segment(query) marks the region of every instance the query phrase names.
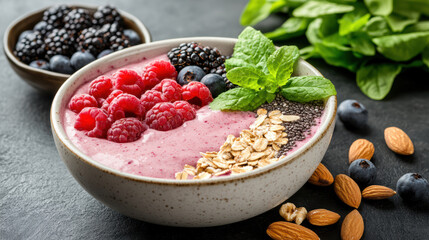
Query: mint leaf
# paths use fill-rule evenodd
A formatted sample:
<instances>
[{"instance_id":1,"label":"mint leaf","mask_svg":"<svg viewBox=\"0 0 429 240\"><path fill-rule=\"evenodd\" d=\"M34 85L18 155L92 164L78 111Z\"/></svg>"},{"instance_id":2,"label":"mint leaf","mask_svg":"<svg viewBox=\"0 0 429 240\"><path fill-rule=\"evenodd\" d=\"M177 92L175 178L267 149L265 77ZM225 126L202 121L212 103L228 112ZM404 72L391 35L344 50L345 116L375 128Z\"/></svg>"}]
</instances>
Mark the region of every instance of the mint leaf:
<instances>
[{"instance_id":1,"label":"mint leaf","mask_svg":"<svg viewBox=\"0 0 429 240\"><path fill-rule=\"evenodd\" d=\"M298 17L315 18L326 15L337 14L343 13L350 12L354 10L354 7L349 5L339 4L329 2L317 1L309 1L294 10L292 14L294 17Z\"/></svg>"},{"instance_id":2,"label":"mint leaf","mask_svg":"<svg viewBox=\"0 0 429 240\"><path fill-rule=\"evenodd\" d=\"M429 32L422 33L411 33L394 35L386 36L378 38L374 38L373 41L376 45L379 52L387 58L396 61L407 61L418 55L425 47L429 42Z\"/></svg>"},{"instance_id":3,"label":"mint leaf","mask_svg":"<svg viewBox=\"0 0 429 240\"><path fill-rule=\"evenodd\" d=\"M360 68L357 72L357 79L356 77L357 84L363 93L372 99L376 100L380 100L384 98L389 92L393 84L395 77L399 74L401 70L401 66L399 64L381 63L376 63L378 64L365 65Z\"/></svg>"},{"instance_id":4,"label":"mint leaf","mask_svg":"<svg viewBox=\"0 0 429 240\"><path fill-rule=\"evenodd\" d=\"M371 13L371 14L376 15L386 16L390 14L392 12L393 8L393 0L364 0L365 5L366 5Z\"/></svg>"},{"instance_id":5,"label":"mint leaf","mask_svg":"<svg viewBox=\"0 0 429 240\"><path fill-rule=\"evenodd\" d=\"M306 102L323 99L336 94L335 88L331 81L320 76L303 76L297 77L290 78L288 82L281 88L280 92L282 96L289 100L293 101L302 102Z\"/></svg>"},{"instance_id":6,"label":"mint leaf","mask_svg":"<svg viewBox=\"0 0 429 240\"><path fill-rule=\"evenodd\" d=\"M274 94L269 94L264 91L257 91L250 89L238 87L227 91L221 94L213 100L210 104L210 108L214 110L233 110L248 111L252 111L264 103L268 99L273 99L272 96Z\"/></svg>"},{"instance_id":7,"label":"mint leaf","mask_svg":"<svg viewBox=\"0 0 429 240\"><path fill-rule=\"evenodd\" d=\"M254 25L259 22L263 20L269 16L269 14L275 12L286 5L286 2L282 0L278 1L262 0L250 0L248 4L246 6L241 15L240 21L241 25L245 26L249 26Z\"/></svg>"},{"instance_id":8,"label":"mint leaf","mask_svg":"<svg viewBox=\"0 0 429 240\"><path fill-rule=\"evenodd\" d=\"M226 60L225 65L227 72L235 67L240 67L244 66L248 67L250 65L257 67L267 74L269 73L266 64L267 60L271 54L275 51L275 47L271 40L265 37L261 32L254 29L250 27L246 27L243 31L239 36L234 48L233 58ZM236 58L241 60L231 60Z\"/></svg>"},{"instance_id":9,"label":"mint leaf","mask_svg":"<svg viewBox=\"0 0 429 240\"><path fill-rule=\"evenodd\" d=\"M263 88L266 84L267 79L266 79L265 75L262 71L257 68L253 67L237 67L227 72L227 76L228 80L232 82L234 84L242 87L251 89L255 90L259 90Z\"/></svg>"},{"instance_id":10,"label":"mint leaf","mask_svg":"<svg viewBox=\"0 0 429 240\"><path fill-rule=\"evenodd\" d=\"M271 32L265 33L264 35L270 39L276 41L281 40L285 40L300 36L304 34L311 20L307 18L296 18L292 17L288 19L287 19L280 27Z\"/></svg>"},{"instance_id":11,"label":"mint leaf","mask_svg":"<svg viewBox=\"0 0 429 240\"><path fill-rule=\"evenodd\" d=\"M298 48L295 46L284 46L277 49L269 58L267 63L268 65L268 69L270 73L275 79L275 84L279 87L285 85L287 81L290 77L294 69L294 65L295 65L300 56Z\"/></svg>"}]
</instances>

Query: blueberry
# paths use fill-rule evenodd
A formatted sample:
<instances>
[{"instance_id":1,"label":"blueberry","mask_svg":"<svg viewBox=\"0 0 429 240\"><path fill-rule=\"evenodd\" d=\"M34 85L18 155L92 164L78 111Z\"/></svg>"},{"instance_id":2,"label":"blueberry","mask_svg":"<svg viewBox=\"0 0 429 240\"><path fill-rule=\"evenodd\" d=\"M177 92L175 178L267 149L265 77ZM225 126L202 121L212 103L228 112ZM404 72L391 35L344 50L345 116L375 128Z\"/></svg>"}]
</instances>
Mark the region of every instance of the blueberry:
<instances>
[{"instance_id":1,"label":"blueberry","mask_svg":"<svg viewBox=\"0 0 429 240\"><path fill-rule=\"evenodd\" d=\"M23 32L19 35L18 42L18 43L27 35L33 33L33 31L31 30L27 30Z\"/></svg>"},{"instance_id":2,"label":"blueberry","mask_svg":"<svg viewBox=\"0 0 429 240\"><path fill-rule=\"evenodd\" d=\"M429 201L429 184L427 180L420 175L416 173L407 173L400 178L397 183L396 190L399 195L403 200L413 202Z\"/></svg>"},{"instance_id":3,"label":"blueberry","mask_svg":"<svg viewBox=\"0 0 429 240\"><path fill-rule=\"evenodd\" d=\"M129 29L125 29L124 32L124 34L127 38L128 36L129 41L131 46L137 45L141 43L141 39L139 35L133 30Z\"/></svg>"},{"instance_id":4,"label":"blueberry","mask_svg":"<svg viewBox=\"0 0 429 240\"><path fill-rule=\"evenodd\" d=\"M49 63L47 61L43 60L36 60L32 61L29 65L29 66L39 69L45 70L49 70Z\"/></svg>"},{"instance_id":5,"label":"blueberry","mask_svg":"<svg viewBox=\"0 0 429 240\"><path fill-rule=\"evenodd\" d=\"M107 55L113 52L113 50L107 49L105 50L104 50L98 54L97 59L98 59Z\"/></svg>"},{"instance_id":6,"label":"blueberry","mask_svg":"<svg viewBox=\"0 0 429 240\"><path fill-rule=\"evenodd\" d=\"M368 113L364 105L355 100L345 100L339 105L338 109L338 113L339 119L343 122L346 127L357 128L363 128L366 126L368 119Z\"/></svg>"},{"instance_id":7,"label":"blueberry","mask_svg":"<svg viewBox=\"0 0 429 240\"><path fill-rule=\"evenodd\" d=\"M357 159L350 164L348 171L349 176L353 179L359 184L364 185L368 185L372 183L376 178L377 173L375 165L370 161L365 159Z\"/></svg>"},{"instance_id":8,"label":"blueberry","mask_svg":"<svg viewBox=\"0 0 429 240\"><path fill-rule=\"evenodd\" d=\"M88 52L83 52L79 51L75 53L74 53L71 58L70 61L73 68L77 70L83 67L91 62L95 60L95 58L92 54Z\"/></svg>"},{"instance_id":9,"label":"blueberry","mask_svg":"<svg viewBox=\"0 0 429 240\"><path fill-rule=\"evenodd\" d=\"M218 95L227 90L226 88L226 84L222 77L220 75L216 74L206 74L201 80L202 83L206 85L209 89L211 93L213 98L217 97Z\"/></svg>"},{"instance_id":10,"label":"blueberry","mask_svg":"<svg viewBox=\"0 0 429 240\"><path fill-rule=\"evenodd\" d=\"M75 71L74 70L71 65L70 60L68 57L61 55L54 55L50 60L50 64L51 70L57 72L67 74L71 74Z\"/></svg>"},{"instance_id":11,"label":"blueberry","mask_svg":"<svg viewBox=\"0 0 429 240\"><path fill-rule=\"evenodd\" d=\"M182 85L182 86L187 84L192 81L196 81L200 82L201 80L205 75L205 73L200 67L196 66L187 66L180 71L177 78L179 84Z\"/></svg>"}]
</instances>

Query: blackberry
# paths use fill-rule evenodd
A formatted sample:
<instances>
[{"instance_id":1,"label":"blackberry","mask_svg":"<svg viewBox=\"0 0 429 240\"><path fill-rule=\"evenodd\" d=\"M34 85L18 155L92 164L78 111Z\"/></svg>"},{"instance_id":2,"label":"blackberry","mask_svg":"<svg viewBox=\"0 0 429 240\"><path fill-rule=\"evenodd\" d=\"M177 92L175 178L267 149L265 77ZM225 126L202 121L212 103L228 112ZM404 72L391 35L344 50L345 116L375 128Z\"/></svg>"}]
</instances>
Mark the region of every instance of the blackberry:
<instances>
[{"instance_id":1,"label":"blackberry","mask_svg":"<svg viewBox=\"0 0 429 240\"><path fill-rule=\"evenodd\" d=\"M52 56L57 55L71 56L74 51L73 43L73 39L71 37L67 32L65 29L54 29L53 31L46 36L45 41L45 58L49 60Z\"/></svg>"},{"instance_id":2,"label":"blackberry","mask_svg":"<svg viewBox=\"0 0 429 240\"><path fill-rule=\"evenodd\" d=\"M223 77L228 89L235 87L226 77L225 65L224 64L225 60L229 58L228 56L221 55L220 51L216 48L212 48L207 46L203 46L195 42L191 42L189 43L182 43L177 47L170 50L167 54L171 62L175 67L178 72L185 67L191 65L196 65L202 68L206 74L211 73L215 73Z\"/></svg>"},{"instance_id":3,"label":"blackberry","mask_svg":"<svg viewBox=\"0 0 429 240\"><path fill-rule=\"evenodd\" d=\"M64 18L64 23L65 21L64 29L67 30L71 37L76 37L82 30L91 26L91 16L89 12L87 10L83 9L72 9Z\"/></svg>"},{"instance_id":4,"label":"blackberry","mask_svg":"<svg viewBox=\"0 0 429 240\"><path fill-rule=\"evenodd\" d=\"M104 27L100 29L97 29L93 27L89 27L91 28L84 29L79 36L77 40L78 44L78 50L80 50L89 51L92 55L96 56L102 51L110 47L108 43L108 37L110 34L107 27Z\"/></svg>"},{"instance_id":5,"label":"blackberry","mask_svg":"<svg viewBox=\"0 0 429 240\"><path fill-rule=\"evenodd\" d=\"M52 28L59 28L64 26L64 18L72 9L69 7L65 5L57 5L59 6L54 6L44 11L43 16L43 21L47 22L47 24L52 26Z\"/></svg>"},{"instance_id":6,"label":"blackberry","mask_svg":"<svg viewBox=\"0 0 429 240\"><path fill-rule=\"evenodd\" d=\"M44 36L50 32L54 29L52 25L49 24L45 21L40 21L34 26L33 30L36 31L40 32L41 35Z\"/></svg>"},{"instance_id":7,"label":"blackberry","mask_svg":"<svg viewBox=\"0 0 429 240\"><path fill-rule=\"evenodd\" d=\"M117 9L115 7L108 5L104 5L106 6L100 6L97 10L93 15L93 21L92 19L93 24L100 27L106 24L111 24L116 22L117 23L121 25L123 24L123 20Z\"/></svg>"},{"instance_id":8,"label":"blackberry","mask_svg":"<svg viewBox=\"0 0 429 240\"><path fill-rule=\"evenodd\" d=\"M14 54L23 62L28 64L34 60L42 59L43 58L45 53L44 48L44 43L42 35L37 31L35 31L27 34L16 44Z\"/></svg>"}]
</instances>

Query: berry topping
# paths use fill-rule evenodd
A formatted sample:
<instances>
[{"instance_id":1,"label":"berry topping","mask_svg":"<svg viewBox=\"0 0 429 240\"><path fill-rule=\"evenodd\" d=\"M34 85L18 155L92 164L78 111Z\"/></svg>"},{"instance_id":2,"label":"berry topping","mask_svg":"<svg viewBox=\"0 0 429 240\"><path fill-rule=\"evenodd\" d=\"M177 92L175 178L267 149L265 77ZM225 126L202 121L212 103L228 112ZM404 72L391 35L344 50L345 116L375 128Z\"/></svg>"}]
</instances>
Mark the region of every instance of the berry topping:
<instances>
[{"instance_id":1,"label":"berry topping","mask_svg":"<svg viewBox=\"0 0 429 240\"><path fill-rule=\"evenodd\" d=\"M183 120L182 117L175 108L173 104L168 102L164 102L162 103L158 103L151 109L146 113L146 122L150 128L155 129L161 131L166 131L177 128L183 124Z\"/></svg>"},{"instance_id":2,"label":"berry topping","mask_svg":"<svg viewBox=\"0 0 429 240\"><path fill-rule=\"evenodd\" d=\"M94 14L93 17L93 24L98 26L102 26L105 24L110 24L115 22L118 23L122 24L122 20L123 21L121 16L115 7L108 5L103 5L105 6L100 6Z\"/></svg>"},{"instance_id":3,"label":"berry topping","mask_svg":"<svg viewBox=\"0 0 429 240\"><path fill-rule=\"evenodd\" d=\"M177 101L182 99L182 88L175 80L169 79L164 79L158 84L153 88L153 90L161 92L166 97L168 101L172 102Z\"/></svg>"},{"instance_id":4,"label":"berry topping","mask_svg":"<svg viewBox=\"0 0 429 240\"><path fill-rule=\"evenodd\" d=\"M90 137L96 137L101 138L105 136L107 131L110 126L110 122L107 115L106 111L99 108L93 107L87 107L82 110L78 115L75 123L74 128L78 130L83 130L87 131L86 135Z\"/></svg>"},{"instance_id":5,"label":"berry topping","mask_svg":"<svg viewBox=\"0 0 429 240\"><path fill-rule=\"evenodd\" d=\"M129 40L131 46L137 45L141 43L141 39L139 35L134 30L130 29L125 29L123 33L124 33L124 34Z\"/></svg>"},{"instance_id":6,"label":"berry topping","mask_svg":"<svg viewBox=\"0 0 429 240\"><path fill-rule=\"evenodd\" d=\"M113 52L113 50L107 49L102 51L98 54L97 59L98 59L107 55L108 55Z\"/></svg>"},{"instance_id":7,"label":"berry topping","mask_svg":"<svg viewBox=\"0 0 429 240\"><path fill-rule=\"evenodd\" d=\"M227 88L226 84L224 80L220 75L216 74L207 74L201 79L201 83L202 83L208 87L212 95L212 97L216 98L218 95L227 90Z\"/></svg>"},{"instance_id":8,"label":"berry topping","mask_svg":"<svg viewBox=\"0 0 429 240\"><path fill-rule=\"evenodd\" d=\"M87 52L80 52L80 51L73 54L70 60L72 67L76 69L79 69L83 67L91 62L95 60L95 58L91 53Z\"/></svg>"},{"instance_id":9,"label":"berry topping","mask_svg":"<svg viewBox=\"0 0 429 240\"><path fill-rule=\"evenodd\" d=\"M160 102L168 102L168 100L161 92L153 90L148 90L142 95L141 100L144 107L146 111L150 110L154 105Z\"/></svg>"},{"instance_id":10,"label":"berry topping","mask_svg":"<svg viewBox=\"0 0 429 240\"><path fill-rule=\"evenodd\" d=\"M185 101L177 101L173 103L173 104L175 108L182 117L183 119L183 121L188 121L194 119L196 116L196 110L191 105L191 104Z\"/></svg>"},{"instance_id":11,"label":"berry topping","mask_svg":"<svg viewBox=\"0 0 429 240\"><path fill-rule=\"evenodd\" d=\"M35 68L44 70L48 70L50 69L49 64L47 61L43 60L35 60L33 61L28 65Z\"/></svg>"},{"instance_id":12,"label":"berry topping","mask_svg":"<svg viewBox=\"0 0 429 240\"><path fill-rule=\"evenodd\" d=\"M113 87L112 82L110 78L106 76L100 76L98 77L90 83L89 88L89 94L95 97L96 98L107 98L111 92Z\"/></svg>"},{"instance_id":13,"label":"berry topping","mask_svg":"<svg viewBox=\"0 0 429 240\"><path fill-rule=\"evenodd\" d=\"M109 118L114 121L125 117L136 117L140 119L144 117L145 111L145 110L139 99L133 95L125 93L119 95L115 98L113 100L110 104L108 108Z\"/></svg>"},{"instance_id":14,"label":"berry topping","mask_svg":"<svg viewBox=\"0 0 429 240\"><path fill-rule=\"evenodd\" d=\"M116 120L111 126L107 133L107 139L110 141L116 142L120 143L131 142L135 141L140 138L142 131L143 133L146 129L146 128L141 121L135 118L121 118L123 119Z\"/></svg>"},{"instance_id":15,"label":"berry topping","mask_svg":"<svg viewBox=\"0 0 429 240\"><path fill-rule=\"evenodd\" d=\"M376 178L376 168L374 164L370 161L365 159L359 159L354 161L350 164L348 171L349 175L349 176L353 179L358 183L364 185L368 185L372 183Z\"/></svg>"},{"instance_id":16,"label":"berry topping","mask_svg":"<svg viewBox=\"0 0 429 240\"><path fill-rule=\"evenodd\" d=\"M343 123L346 127L355 128L363 128L367 125L368 117L368 113L364 105L355 100L346 100L342 102L341 103L338 108L338 114L339 118Z\"/></svg>"},{"instance_id":17,"label":"berry topping","mask_svg":"<svg viewBox=\"0 0 429 240\"><path fill-rule=\"evenodd\" d=\"M21 61L25 63L30 63L31 61L43 58L45 54L45 47L44 40L40 33L36 31L35 32L29 33L28 33L24 36L23 36L21 40L17 42L14 53L20 60Z\"/></svg>"},{"instance_id":18,"label":"berry topping","mask_svg":"<svg viewBox=\"0 0 429 240\"><path fill-rule=\"evenodd\" d=\"M45 58L48 59L52 58L53 56L58 55L71 56L74 51L74 40L65 29L54 29L49 33L44 40L45 48Z\"/></svg>"},{"instance_id":19,"label":"berry topping","mask_svg":"<svg viewBox=\"0 0 429 240\"><path fill-rule=\"evenodd\" d=\"M97 107L98 105L97 101L93 96L86 94L79 94L81 95L77 95L73 96L69 103L69 108L74 112L79 113L83 109L86 107Z\"/></svg>"},{"instance_id":20,"label":"berry topping","mask_svg":"<svg viewBox=\"0 0 429 240\"><path fill-rule=\"evenodd\" d=\"M180 71L177 78L178 83L183 86L191 82L192 81L196 81L200 82L201 80L205 75L205 73L200 67L196 66L187 66Z\"/></svg>"},{"instance_id":21,"label":"berry topping","mask_svg":"<svg viewBox=\"0 0 429 240\"><path fill-rule=\"evenodd\" d=\"M68 57L60 55L56 55L51 58L49 63L52 70L56 72L67 74L71 74L75 71L72 67L70 61L70 60Z\"/></svg>"},{"instance_id":22,"label":"berry topping","mask_svg":"<svg viewBox=\"0 0 429 240\"><path fill-rule=\"evenodd\" d=\"M206 105L212 101L213 101L213 99L209 89L202 83L200 82L190 82L190 83L182 87L182 94L183 100L185 100L194 105L201 107Z\"/></svg>"},{"instance_id":23,"label":"berry topping","mask_svg":"<svg viewBox=\"0 0 429 240\"><path fill-rule=\"evenodd\" d=\"M429 203L429 184L427 180L417 173L407 173L400 178L397 183L396 190L401 198L405 201L414 202L425 202L425 201Z\"/></svg>"},{"instance_id":24,"label":"berry topping","mask_svg":"<svg viewBox=\"0 0 429 240\"><path fill-rule=\"evenodd\" d=\"M118 89L123 91L123 92L131 94L135 96L140 97L143 92L144 88L144 85L142 79L138 73L132 70L118 70L113 76L113 84L115 89Z\"/></svg>"},{"instance_id":25,"label":"berry topping","mask_svg":"<svg viewBox=\"0 0 429 240\"><path fill-rule=\"evenodd\" d=\"M156 85L166 78L172 79L176 79L177 73L174 67L170 62L162 60L158 60L153 62L152 62L146 66L145 67L142 75L145 88L145 90L147 90L151 89Z\"/></svg>"},{"instance_id":26,"label":"berry topping","mask_svg":"<svg viewBox=\"0 0 429 240\"><path fill-rule=\"evenodd\" d=\"M104 100L103 99L102 105L102 109L105 109L107 111L110 104L116 97L123 93L123 91L119 90L113 90L108 97Z\"/></svg>"}]
</instances>

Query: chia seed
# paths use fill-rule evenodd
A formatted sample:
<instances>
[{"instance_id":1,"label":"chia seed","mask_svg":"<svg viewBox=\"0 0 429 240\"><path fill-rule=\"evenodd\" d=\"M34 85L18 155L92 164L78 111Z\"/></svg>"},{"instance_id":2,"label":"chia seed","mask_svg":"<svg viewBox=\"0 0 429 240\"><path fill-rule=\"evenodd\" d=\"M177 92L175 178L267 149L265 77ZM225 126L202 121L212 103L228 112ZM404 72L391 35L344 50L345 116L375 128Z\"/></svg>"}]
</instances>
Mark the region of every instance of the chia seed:
<instances>
[{"instance_id":1,"label":"chia seed","mask_svg":"<svg viewBox=\"0 0 429 240\"><path fill-rule=\"evenodd\" d=\"M303 140L311 134L311 127L317 125L316 119L321 117L324 107L323 101L314 101L307 103L303 103L295 102L287 100L283 97L281 95L277 95L275 99L270 103L265 103L258 108L264 108L269 112L275 110L279 110L285 115L296 115L300 117L300 119L296 121L290 122L283 122L283 126L287 129L285 131L287 134L288 140L287 144L282 146L278 152L277 157L286 156L288 152L293 148L297 146L296 142Z\"/></svg>"}]
</instances>

